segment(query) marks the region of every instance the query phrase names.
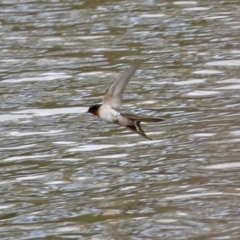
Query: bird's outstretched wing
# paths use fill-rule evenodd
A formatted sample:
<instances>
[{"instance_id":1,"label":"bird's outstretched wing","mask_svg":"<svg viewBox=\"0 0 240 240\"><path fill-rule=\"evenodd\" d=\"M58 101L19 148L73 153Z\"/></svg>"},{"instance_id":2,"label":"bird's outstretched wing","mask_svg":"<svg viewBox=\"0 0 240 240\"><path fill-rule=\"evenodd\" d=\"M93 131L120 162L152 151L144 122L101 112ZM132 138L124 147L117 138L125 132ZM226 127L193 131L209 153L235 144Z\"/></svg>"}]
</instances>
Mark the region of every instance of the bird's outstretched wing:
<instances>
[{"instance_id":1,"label":"bird's outstretched wing","mask_svg":"<svg viewBox=\"0 0 240 240\"><path fill-rule=\"evenodd\" d=\"M116 109L120 109L122 102L122 94L126 86L131 78L134 74L135 72L140 66L142 62L141 60L133 65L128 69L123 72L119 79L115 81L107 91L104 96L102 101L103 103L104 104L109 105L113 108Z\"/></svg>"},{"instance_id":2,"label":"bird's outstretched wing","mask_svg":"<svg viewBox=\"0 0 240 240\"><path fill-rule=\"evenodd\" d=\"M159 118L145 117L138 116L133 114L129 114L121 113L122 116L129 119L134 121L135 120L143 122L157 122L164 121L164 119L163 118Z\"/></svg>"}]
</instances>

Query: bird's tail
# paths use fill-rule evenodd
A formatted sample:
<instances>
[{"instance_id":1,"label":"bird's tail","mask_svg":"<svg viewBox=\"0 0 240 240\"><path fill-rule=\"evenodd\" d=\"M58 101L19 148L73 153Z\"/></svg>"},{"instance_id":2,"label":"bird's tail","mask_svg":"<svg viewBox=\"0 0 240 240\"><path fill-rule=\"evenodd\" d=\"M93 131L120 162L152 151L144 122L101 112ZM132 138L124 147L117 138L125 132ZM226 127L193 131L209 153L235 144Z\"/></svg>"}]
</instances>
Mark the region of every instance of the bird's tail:
<instances>
[{"instance_id":1,"label":"bird's tail","mask_svg":"<svg viewBox=\"0 0 240 240\"><path fill-rule=\"evenodd\" d=\"M136 132L140 135L150 140L153 140L147 136L143 130L140 124L142 122L157 122L164 121L164 119L160 118L143 118L135 115L129 114L121 114L125 117L133 121L133 125L126 126L130 129Z\"/></svg>"}]
</instances>

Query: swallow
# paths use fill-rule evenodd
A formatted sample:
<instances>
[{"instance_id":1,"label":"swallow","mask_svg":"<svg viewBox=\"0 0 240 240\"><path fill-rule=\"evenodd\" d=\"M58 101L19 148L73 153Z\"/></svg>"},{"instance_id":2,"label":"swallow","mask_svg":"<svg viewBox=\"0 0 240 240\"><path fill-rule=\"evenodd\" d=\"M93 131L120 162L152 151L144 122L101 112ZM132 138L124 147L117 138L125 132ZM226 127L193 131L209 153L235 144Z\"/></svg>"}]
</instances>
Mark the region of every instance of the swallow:
<instances>
[{"instance_id":1,"label":"swallow","mask_svg":"<svg viewBox=\"0 0 240 240\"><path fill-rule=\"evenodd\" d=\"M150 140L153 140L147 136L143 130L140 124L142 122L148 122L146 123L165 121L161 118L142 117L131 114L126 114L119 112L122 104L122 94L126 86L135 72L140 66L142 62L137 62L128 69L123 72L119 79L114 82L106 92L102 100L102 104L96 104L89 107L88 112L107 122L117 124L121 126L127 127L129 129Z\"/></svg>"}]
</instances>

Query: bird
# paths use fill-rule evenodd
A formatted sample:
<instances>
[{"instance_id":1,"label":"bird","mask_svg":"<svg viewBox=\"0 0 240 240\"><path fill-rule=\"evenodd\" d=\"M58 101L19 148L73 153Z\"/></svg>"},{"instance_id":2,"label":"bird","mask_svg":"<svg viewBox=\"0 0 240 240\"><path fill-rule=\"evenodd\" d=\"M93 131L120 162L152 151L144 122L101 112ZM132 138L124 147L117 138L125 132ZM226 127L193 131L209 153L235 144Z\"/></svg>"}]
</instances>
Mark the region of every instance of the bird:
<instances>
[{"instance_id":1,"label":"bird","mask_svg":"<svg viewBox=\"0 0 240 240\"><path fill-rule=\"evenodd\" d=\"M122 103L122 95L125 88L129 81L136 71L141 65L143 61L138 61L122 73L119 79L115 81L105 93L101 104L95 104L89 107L87 112L92 114L105 121L111 123L126 127L131 130L135 132L141 136L150 140L153 140L145 134L141 126L141 122L151 123L152 122L160 122L165 120L161 118L141 117L136 115L131 114L127 114L120 112L120 110Z\"/></svg>"}]
</instances>

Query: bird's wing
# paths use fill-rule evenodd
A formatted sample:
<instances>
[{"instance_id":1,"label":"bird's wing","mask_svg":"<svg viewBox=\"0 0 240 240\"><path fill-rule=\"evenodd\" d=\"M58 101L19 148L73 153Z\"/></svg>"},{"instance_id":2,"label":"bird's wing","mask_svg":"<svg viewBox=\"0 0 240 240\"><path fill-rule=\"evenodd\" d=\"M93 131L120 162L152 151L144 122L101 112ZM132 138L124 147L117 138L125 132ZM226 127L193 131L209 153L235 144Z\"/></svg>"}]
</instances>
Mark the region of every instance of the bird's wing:
<instances>
[{"instance_id":1,"label":"bird's wing","mask_svg":"<svg viewBox=\"0 0 240 240\"><path fill-rule=\"evenodd\" d=\"M131 78L135 72L140 66L142 62L140 61L133 65L128 69L123 72L119 79L115 81L107 91L104 96L102 101L104 105L105 104L109 105L113 108L116 109L120 109L122 101L122 94L126 86Z\"/></svg>"},{"instance_id":2,"label":"bird's wing","mask_svg":"<svg viewBox=\"0 0 240 240\"><path fill-rule=\"evenodd\" d=\"M159 118L145 117L141 117L133 114L129 114L121 113L122 116L129 119L134 120L140 121L143 122L157 122L164 121L164 119L163 118Z\"/></svg>"}]
</instances>

